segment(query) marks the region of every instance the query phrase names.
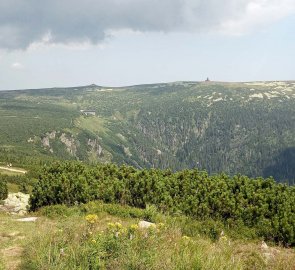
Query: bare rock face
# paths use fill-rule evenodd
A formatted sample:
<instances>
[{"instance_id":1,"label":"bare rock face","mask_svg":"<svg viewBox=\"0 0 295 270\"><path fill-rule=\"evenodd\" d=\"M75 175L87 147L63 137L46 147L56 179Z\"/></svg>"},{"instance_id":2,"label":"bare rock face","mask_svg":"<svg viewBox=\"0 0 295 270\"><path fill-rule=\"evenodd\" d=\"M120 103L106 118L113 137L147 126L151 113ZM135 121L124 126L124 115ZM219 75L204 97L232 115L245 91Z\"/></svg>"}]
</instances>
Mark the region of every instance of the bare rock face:
<instances>
[{"instance_id":1,"label":"bare rock face","mask_svg":"<svg viewBox=\"0 0 295 270\"><path fill-rule=\"evenodd\" d=\"M87 145L91 147L91 151L94 152L95 152L96 156L99 157L103 154L103 150L97 139L91 140L92 139L88 139Z\"/></svg>"},{"instance_id":2,"label":"bare rock face","mask_svg":"<svg viewBox=\"0 0 295 270\"><path fill-rule=\"evenodd\" d=\"M50 145L50 142L48 137L43 137L41 140L41 142L43 146L43 147L47 148L48 147L49 149Z\"/></svg>"},{"instance_id":3,"label":"bare rock face","mask_svg":"<svg viewBox=\"0 0 295 270\"><path fill-rule=\"evenodd\" d=\"M6 198L3 202L3 205L0 205L0 210L13 214L18 215L22 215L26 214L28 209L29 203L29 196L30 195L19 192L17 193L9 193L7 199Z\"/></svg>"},{"instance_id":4,"label":"bare rock face","mask_svg":"<svg viewBox=\"0 0 295 270\"><path fill-rule=\"evenodd\" d=\"M64 144L65 144L66 147L68 152L73 156L75 156L77 151L77 147L75 143L75 141L73 137L68 138L65 133L62 133L60 137L60 141Z\"/></svg>"},{"instance_id":5,"label":"bare rock face","mask_svg":"<svg viewBox=\"0 0 295 270\"><path fill-rule=\"evenodd\" d=\"M46 133L47 137L50 139L55 139L56 137L56 133L58 132L54 131L51 131L53 132Z\"/></svg>"},{"instance_id":6,"label":"bare rock face","mask_svg":"<svg viewBox=\"0 0 295 270\"><path fill-rule=\"evenodd\" d=\"M123 149L126 156L131 157L132 155L130 151L129 147L127 147L123 146Z\"/></svg>"}]
</instances>

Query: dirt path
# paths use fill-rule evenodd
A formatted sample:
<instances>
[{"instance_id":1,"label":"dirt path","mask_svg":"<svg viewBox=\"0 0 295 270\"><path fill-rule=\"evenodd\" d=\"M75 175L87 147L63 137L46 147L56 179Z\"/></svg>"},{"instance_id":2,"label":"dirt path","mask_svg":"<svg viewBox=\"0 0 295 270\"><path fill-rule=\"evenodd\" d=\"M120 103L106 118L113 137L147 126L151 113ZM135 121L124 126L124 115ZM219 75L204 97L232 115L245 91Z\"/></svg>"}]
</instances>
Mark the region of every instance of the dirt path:
<instances>
[{"instance_id":1,"label":"dirt path","mask_svg":"<svg viewBox=\"0 0 295 270\"><path fill-rule=\"evenodd\" d=\"M27 174L27 171L22 169L18 169L7 167L0 166L0 169L9 171L13 172L17 172L25 174L26 172Z\"/></svg>"},{"instance_id":2,"label":"dirt path","mask_svg":"<svg viewBox=\"0 0 295 270\"><path fill-rule=\"evenodd\" d=\"M19 246L13 246L2 250L2 254L4 259L4 264L5 262L6 269L11 270L16 270L20 266L22 253L23 251L23 247Z\"/></svg>"},{"instance_id":3,"label":"dirt path","mask_svg":"<svg viewBox=\"0 0 295 270\"><path fill-rule=\"evenodd\" d=\"M23 248L30 237L35 233L36 229L36 217L29 218L28 216L23 217L15 214L21 212L19 211L14 213L14 215L10 214L9 209L15 209L16 207L25 210L28 203L29 195L24 194L20 193L10 193L8 197L4 202L3 206L0 205L0 269L14 270L19 269L22 261Z\"/></svg>"},{"instance_id":4,"label":"dirt path","mask_svg":"<svg viewBox=\"0 0 295 270\"><path fill-rule=\"evenodd\" d=\"M21 264L24 248L28 240L36 231L36 222L20 222L20 217L8 215L0 211L0 269L11 270L15 270L19 269Z\"/></svg>"}]
</instances>

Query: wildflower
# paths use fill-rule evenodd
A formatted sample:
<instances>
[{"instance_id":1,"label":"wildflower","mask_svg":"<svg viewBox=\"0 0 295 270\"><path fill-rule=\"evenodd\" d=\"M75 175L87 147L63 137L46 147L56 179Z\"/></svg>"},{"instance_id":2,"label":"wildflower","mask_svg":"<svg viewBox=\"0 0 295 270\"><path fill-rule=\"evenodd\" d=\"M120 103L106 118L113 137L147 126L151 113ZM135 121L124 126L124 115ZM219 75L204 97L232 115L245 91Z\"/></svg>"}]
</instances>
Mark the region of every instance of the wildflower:
<instances>
[{"instance_id":1,"label":"wildflower","mask_svg":"<svg viewBox=\"0 0 295 270\"><path fill-rule=\"evenodd\" d=\"M65 253L63 248L61 248L60 251L60 256L65 256Z\"/></svg>"},{"instance_id":2,"label":"wildflower","mask_svg":"<svg viewBox=\"0 0 295 270\"><path fill-rule=\"evenodd\" d=\"M91 242L93 243L96 243L96 240L94 239L93 238Z\"/></svg>"},{"instance_id":3,"label":"wildflower","mask_svg":"<svg viewBox=\"0 0 295 270\"><path fill-rule=\"evenodd\" d=\"M98 220L98 216L94 214L90 214L85 217L85 218L88 223L93 224L97 222Z\"/></svg>"},{"instance_id":4,"label":"wildflower","mask_svg":"<svg viewBox=\"0 0 295 270\"><path fill-rule=\"evenodd\" d=\"M227 237L225 235L220 237L220 241L226 241L227 239Z\"/></svg>"},{"instance_id":5,"label":"wildflower","mask_svg":"<svg viewBox=\"0 0 295 270\"><path fill-rule=\"evenodd\" d=\"M190 237L184 235L183 237L182 235L182 239L185 241L189 241L190 239Z\"/></svg>"},{"instance_id":6,"label":"wildflower","mask_svg":"<svg viewBox=\"0 0 295 270\"><path fill-rule=\"evenodd\" d=\"M115 224L113 223L108 223L108 227L113 228L115 227Z\"/></svg>"},{"instance_id":7,"label":"wildflower","mask_svg":"<svg viewBox=\"0 0 295 270\"><path fill-rule=\"evenodd\" d=\"M220 234L220 236L219 240L222 241L226 241L227 239L226 235L225 234L223 230Z\"/></svg>"},{"instance_id":8,"label":"wildflower","mask_svg":"<svg viewBox=\"0 0 295 270\"><path fill-rule=\"evenodd\" d=\"M158 231L159 231L165 227L165 224L164 223L160 223L158 224L157 225Z\"/></svg>"},{"instance_id":9,"label":"wildflower","mask_svg":"<svg viewBox=\"0 0 295 270\"><path fill-rule=\"evenodd\" d=\"M134 231L138 230L139 226L136 224L132 224L130 227L131 230Z\"/></svg>"},{"instance_id":10,"label":"wildflower","mask_svg":"<svg viewBox=\"0 0 295 270\"><path fill-rule=\"evenodd\" d=\"M121 229L123 228L122 224L118 222L115 223L116 228Z\"/></svg>"}]
</instances>

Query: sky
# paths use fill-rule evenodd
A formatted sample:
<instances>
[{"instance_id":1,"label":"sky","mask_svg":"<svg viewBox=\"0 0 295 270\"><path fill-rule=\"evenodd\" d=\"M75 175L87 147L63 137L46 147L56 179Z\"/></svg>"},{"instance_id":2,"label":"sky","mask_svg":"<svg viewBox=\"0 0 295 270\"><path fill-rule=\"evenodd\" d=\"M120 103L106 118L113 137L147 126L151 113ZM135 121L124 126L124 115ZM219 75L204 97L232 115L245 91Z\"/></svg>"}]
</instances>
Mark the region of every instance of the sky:
<instances>
[{"instance_id":1,"label":"sky","mask_svg":"<svg viewBox=\"0 0 295 270\"><path fill-rule=\"evenodd\" d=\"M238 81L295 80L295 0L115 0L0 0L0 90L73 86L95 84L105 86L122 86L138 84L180 81L202 81L208 77L215 81Z\"/></svg>"}]
</instances>

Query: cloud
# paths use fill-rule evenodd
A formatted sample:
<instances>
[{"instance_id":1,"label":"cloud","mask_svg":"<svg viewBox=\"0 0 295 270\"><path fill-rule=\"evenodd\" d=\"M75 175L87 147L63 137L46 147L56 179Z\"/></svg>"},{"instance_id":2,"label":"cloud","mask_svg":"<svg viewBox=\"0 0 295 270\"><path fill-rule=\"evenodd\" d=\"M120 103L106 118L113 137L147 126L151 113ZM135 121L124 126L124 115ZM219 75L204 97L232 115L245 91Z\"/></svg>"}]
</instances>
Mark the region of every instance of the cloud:
<instances>
[{"instance_id":1,"label":"cloud","mask_svg":"<svg viewBox=\"0 0 295 270\"><path fill-rule=\"evenodd\" d=\"M16 70L20 70L24 69L24 68L23 64L19 63L20 62L16 62L11 64L11 68Z\"/></svg>"},{"instance_id":2,"label":"cloud","mask_svg":"<svg viewBox=\"0 0 295 270\"><path fill-rule=\"evenodd\" d=\"M179 31L202 32L220 32L233 35L242 34L295 13L295 0L289 0L172 0L53 0L11 0L7 1L3 0L0 3L0 47L8 49L25 49L33 43L42 41L46 35L51 37L46 43L60 43L64 44L89 42L96 44L105 39L109 31L127 29L143 32L174 32Z\"/></svg>"}]
</instances>

